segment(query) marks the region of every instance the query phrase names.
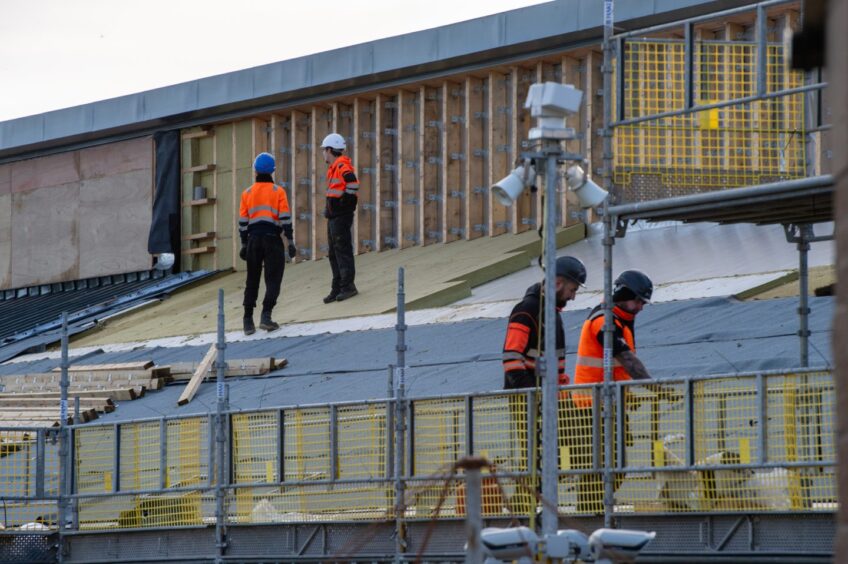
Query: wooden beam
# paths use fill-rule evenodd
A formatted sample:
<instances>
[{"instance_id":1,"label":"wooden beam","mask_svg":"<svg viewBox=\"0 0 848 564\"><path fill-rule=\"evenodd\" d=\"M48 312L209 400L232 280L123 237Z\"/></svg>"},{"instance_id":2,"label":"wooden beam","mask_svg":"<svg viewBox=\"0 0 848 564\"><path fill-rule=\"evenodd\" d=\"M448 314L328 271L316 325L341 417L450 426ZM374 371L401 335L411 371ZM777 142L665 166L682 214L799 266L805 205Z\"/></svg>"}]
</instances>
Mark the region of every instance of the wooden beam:
<instances>
[{"instance_id":1,"label":"wooden beam","mask_svg":"<svg viewBox=\"0 0 848 564\"><path fill-rule=\"evenodd\" d=\"M536 79L535 68L516 67L511 68L510 79L510 101L509 105L510 133L510 156L514 165L519 158L522 151L526 150L527 145L526 141L531 124L531 118L529 112L524 110L524 105L529 87ZM513 203L512 232L519 233L534 229L537 224L536 194L526 188L515 203Z\"/></svg>"},{"instance_id":2,"label":"wooden beam","mask_svg":"<svg viewBox=\"0 0 848 564\"><path fill-rule=\"evenodd\" d=\"M374 148L376 139L374 102L366 99L358 98L355 101L355 112L358 146L357 152L358 160L358 166L357 171L360 181L357 223L358 227L357 234L358 238L355 247L362 253L376 249L378 234L375 230L377 212L375 205L379 179L376 173Z\"/></svg>"},{"instance_id":3,"label":"wooden beam","mask_svg":"<svg viewBox=\"0 0 848 564\"><path fill-rule=\"evenodd\" d=\"M119 370L130 371L140 371L152 368L156 365L152 360L145 361L122 363L96 364L90 365L71 365L68 369L69 372L85 372L108 371L110 372ZM61 372L61 367L56 367L51 372Z\"/></svg>"},{"instance_id":4,"label":"wooden beam","mask_svg":"<svg viewBox=\"0 0 848 564\"><path fill-rule=\"evenodd\" d=\"M311 199L311 183L309 143L310 135L310 119L305 113L293 110L291 118L292 176L293 181L292 191L294 202L293 215L297 218L295 236L296 241L301 253L306 252L301 258L311 258L312 240L312 226L313 218Z\"/></svg>"},{"instance_id":5,"label":"wooden beam","mask_svg":"<svg viewBox=\"0 0 848 564\"><path fill-rule=\"evenodd\" d=\"M570 140L565 143L566 151L586 156L586 139L589 132L585 129L586 121L586 104L584 103L577 114L569 115L566 119L566 126L574 128L580 139ZM583 89L580 67L580 59L568 56L563 56L560 65L561 80L563 84L569 84L579 89ZM568 226L578 223L579 219L571 216L572 200L575 204L574 210L579 211L579 207L576 207L576 196L571 196L571 202L569 196L570 192L566 190L564 180L561 186L562 198L561 202L562 216L562 224ZM584 91L584 101L588 93Z\"/></svg>"},{"instance_id":6,"label":"wooden beam","mask_svg":"<svg viewBox=\"0 0 848 564\"><path fill-rule=\"evenodd\" d=\"M486 214L488 199L489 184L486 174L488 158L486 143L486 125L487 121L486 110L486 80L470 76L465 79L464 115L465 119L464 146L463 151L465 155L464 168L465 217L464 226L466 240L483 236L487 227Z\"/></svg>"},{"instance_id":7,"label":"wooden beam","mask_svg":"<svg viewBox=\"0 0 848 564\"><path fill-rule=\"evenodd\" d=\"M108 398L114 401L129 401L139 398L136 388L128 388L109 389L91 390L77 390L69 392L69 400L75 397L85 398L96 397L103 397ZM13 398L36 398L53 399L57 401L61 395L61 391L54 391L52 392L31 392L9 393L0 393L0 399Z\"/></svg>"},{"instance_id":8,"label":"wooden beam","mask_svg":"<svg viewBox=\"0 0 848 564\"><path fill-rule=\"evenodd\" d=\"M418 241L419 231L417 226L418 210L420 203L420 195L418 191L420 172L420 165L418 155L420 151L418 147L419 114L417 110L418 100L417 92L412 92L401 90L398 94L398 152L396 164L399 181L399 191L397 212L397 229L400 248L405 248L415 245Z\"/></svg>"},{"instance_id":9,"label":"wooden beam","mask_svg":"<svg viewBox=\"0 0 848 564\"><path fill-rule=\"evenodd\" d=\"M313 259L318 259L327 256L328 249L327 220L323 214L326 195L326 173L328 165L324 162L323 153L320 147L323 140L328 134L333 132L333 112L331 107L321 106L313 106L311 114L312 122L310 148L312 152L311 168L311 181L313 208L312 218L313 232Z\"/></svg>"},{"instance_id":10,"label":"wooden beam","mask_svg":"<svg viewBox=\"0 0 848 564\"><path fill-rule=\"evenodd\" d=\"M234 359L226 361L227 367L225 371L225 377L261 376L283 368L289 363L285 358L275 359L272 357L263 357L265 358L245 359ZM172 377L174 381L183 381L190 380L200 363L187 362L189 363L176 363L171 365L172 373ZM207 369L207 375L214 375L214 366L210 365Z\"/></svg>"},{"instance_id":11,"label":"wooden beam","mask_svg":"<svg viewBox=\"0 0 848 564\"><path fill-rule=\"evenodd\" d=\"M441 89L430 87L422 87L421 104L423 115L421 120L422 124L421 157L423 162L422 173L423 178L422 223L421 245L425 245L440 241L442 237L442 205L443 193L441 169L443 165L441 145L442 141L444 124L441 105Z\"/></svg>"},{"instance_id":12,"label":"wooden beam","mask_svg":"<svg viewBox=\"0 0 848 564\"><path fill-rule=\"evenodd\" d=\"M488 139L489 163L488 174L489 184L492 185L507 175L510 170L511 160L509 156L508 131L509 126L507 113L508 89L508 82L505 75L497 72L490 72L488 82ZM488 210L488 232L490 236L500 235L509 231L511 211L494 198L492 191L487 190L489 201Z\"/></svg>"},{"instance_id":13,"label":"wooden beam","mask_svg":"<svg viewBox=\"0 0 848 564\"><path fill-rule=\"evenodd\" d=\"M216 166L213 162L208 164L195 165L190 167L182 169L182 173L198 173L203 172L214 171Z\"/></svg>"},{"instance_id":14,"label":"wooden beam","mask_svg":"<svg viewBox=\"0 0 848 564\"><path fill-rule=\"evenodd\" d=\"M464 89L460 84L447 81L441 87L442 117L443 124L442 133L442 172L442 199L441 214L443 218L441 228L443 242L450 242L464 238L464 217L463 219L465 193L464 184L464 164L465 158L463 137L465 128Z\"/></svg>"},{"instance_id":15,"label":"wooden beam","mask_svg":"<svg viewBox=\"0 0 848 564\"><path fill-rule=\"evenodd\" d=\"M178 405L181 406L189 403L196 393L199 387L206 375L209 368L217 356L217 344L212 344L201 362L198 366L188 384L178 400Z\"/></svg>"}]
</instances>

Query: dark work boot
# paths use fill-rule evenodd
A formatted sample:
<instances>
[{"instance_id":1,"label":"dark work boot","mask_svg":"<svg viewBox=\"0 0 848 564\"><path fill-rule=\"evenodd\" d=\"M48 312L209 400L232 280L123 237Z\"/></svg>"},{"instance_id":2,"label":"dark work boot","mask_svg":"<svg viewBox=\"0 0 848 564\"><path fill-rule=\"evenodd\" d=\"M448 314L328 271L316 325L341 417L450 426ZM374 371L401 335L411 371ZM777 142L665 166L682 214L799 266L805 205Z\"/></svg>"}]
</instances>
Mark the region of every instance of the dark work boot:
<instances>
[{"instance_id":1,"label":"dark work boot","mask_svg":"<svg viewBox=\"0 0 848 564\"><path fill-rule=\"evenodd\" d=\"M271 310L263 310L261 314L260 321L260 328L267 331L273 331L280 328L278 323L274 322L271 318Z\"/></svg>"},{"instance_id":2,"label":"dark work boot","mask_svg":"<svg viewBox=\"0 0 848 564\"><path fill-rule=\"evenodd\" d=\"M324 304L328 304L337 300L337 296L338 296L340 292L336 289L332 289L330 293L324 298L323 299Z\"/></svg>"},{"instance_id":3,"label":"dark work boot","mask_svg":"<svg viewBox=\"0 0 848 564\"><path fill-rule=\"evenodd\" d=\"M340 302L348 299L353 297L358 294L358 289L352 284L342 289L340 293L336 297L336 301Z\"/></svg>"},{"instance_id":4,"label":"dark work boot","mask_svg":"<svg viewBox=\"0 0 848 564\"><path fill-rule=\"evenodd\" d=\"M253 308L245 308L243 320L243 329L245 335L251 335L255 333L255 327L253 319Z\"/></svg>"}]
</instances>

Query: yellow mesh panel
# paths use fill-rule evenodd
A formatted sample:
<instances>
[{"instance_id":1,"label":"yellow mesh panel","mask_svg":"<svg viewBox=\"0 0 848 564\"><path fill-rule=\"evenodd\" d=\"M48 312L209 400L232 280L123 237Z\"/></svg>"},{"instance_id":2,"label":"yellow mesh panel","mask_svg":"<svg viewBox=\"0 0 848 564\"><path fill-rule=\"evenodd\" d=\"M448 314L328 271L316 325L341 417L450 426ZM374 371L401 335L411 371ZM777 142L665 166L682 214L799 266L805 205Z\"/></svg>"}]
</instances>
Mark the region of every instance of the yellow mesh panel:
<instances>
[{"instance_id":1,"label":"yellow mesh panel","mask_svg":"<svg viewBox=\"0 0 848 564\"><path fill-rule=\"evenodd\" d=\"M2 482L2 492L4 496L13 497L30 497L35 496L36 488L36 473L37 431L18 431L2 430L0 434L0 482Z\"/></svg>"},{"instance_id":2,"label":"yellow mesh panel","mask_svg":"<svg viewBox=\"0 0 848 564\"><path fill-rule=\"evenodd\" d=\"M208 421L206 417L167 421L167 464L166 487L183 487L199 484L207 480L208 452Z\"/></svg>"},{"instance_id":3,"label":"yellow mesh panel","mask_svg":"<svg viewBox=\"0 0 848 564\"><path fill-rule=\"evenodd\" d=\"M92 492L104 493L112 491L114 478L113 474L114 464L114 426L96 426L95 427L79 428L74 430L76 491L81 493Z\"/></svg>"},{"instance_id":4,"label":"yellow mesh panel","mask_svg":"<svg viewBox=\"0 0 848 564\"><path fill-rule=\"evenodd\" d=\"M119 495L97 498L81 498L78 505L80 530L125 529L156 527L194 526L214 523L214 509L215 505L214 492L189 491L158 494L132 495Z\"/></svg>"},{"instance_id":5,"label":"yellow mesh panel","mask_svg":"<svg viewBox=\"0 0 848 564\"><path fill-rule=\"evenodd\" d=\"M245 414L234 414L232 418L233 446L233 475L235 483L278 482L277 469L278 449L278 412L271 411Z\"/></svg>"},{"instance_id":6,"label":"yellow mesh panel","mask_svg":"<svg viewBox=\"0 0 848 564\"><path fill-rule=\"evenodd\" d=\"M125 424L121 426L120 459L120 490L156 489L160 487L160 422L146 422L142 423Z\"/></svg>"},{"instance_id":7,"label":"yellow mesh panel","mask_svg":"<svg viewBox=\"0 0 848 564\"><path fill-rule=\"evenodd\" d=\"M386 404L369 404L358 406L342 406L338 408L337 417L338 479L374 479L386 477L387 432L386 425Z\"/></svg>"},{"instance_id":8,"label":"yellow mesh panel","mask_svg":"<svg viewBox=\"0 0 848 564\"><path fill-rule=\"evenodd\" d=\"M286 486L274 488L262 487L242 487L230 493L231 498L235 496L236 504L230 503L229 507L250 507L249 511L238 510L230 517L239 523L264 523L367 520L384 520L393 513L392 502L393 484L388 481L364 484L348 484L344 483Z\"/></svg>"},{"instance_id":9,"label":"yellow mesh panel","mask_svg":"<svg viewBox=\"0 0 848 564\"><path fill-rule=\"evenodd\" d=\"M414 475L427 475L446 471L458 459L466 454L465 402L463 398L415 401L413 404L413 413L415 429L414 438Z\"/></svg>"},{"instance_id":10,"label":"yellow mesh panel","mask_svg":"<svg viewBox=\"0 0 848 564\"><path fill-rule=\"evenodd\" d=\"M615 128L614 177L616 183L626 187L633 183L635 176L655 176L666 188L731 187L805 176L804 113L804 94L796 94L769 100L741 104ZM623 64L625 119L682 109L684 105L684 49L682 41L672 40L628 41ZM756 45L742 42L696 42L693 60L693 90L696 104L709 104L754 95L756 91ZM766 86L769 93L803 85L803 73L785 71L782 45L768 45ZM629 199L639 199L634 192Z\"/></svg>"},{"instance_id":11,"label":"yellow mesh panel","mask_svg":"<svg viewBox=\"0 0 848 564\"><path fill-rule=\"evenodd\" d=\"M329 408L308 408L288 410L284 412L284 450L285 456L284 475L285 481L322 480L330 479L331 462L330 457L330 423Z\"/></svg>"}]
</instances>

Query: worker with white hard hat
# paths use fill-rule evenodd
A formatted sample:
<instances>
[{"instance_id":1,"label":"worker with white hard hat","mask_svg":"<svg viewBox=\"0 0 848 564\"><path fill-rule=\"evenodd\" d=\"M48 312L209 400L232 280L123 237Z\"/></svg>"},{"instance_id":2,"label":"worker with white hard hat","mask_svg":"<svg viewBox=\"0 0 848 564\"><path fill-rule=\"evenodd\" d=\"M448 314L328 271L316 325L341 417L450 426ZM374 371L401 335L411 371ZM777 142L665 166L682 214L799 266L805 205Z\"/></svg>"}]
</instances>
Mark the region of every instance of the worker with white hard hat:
<instances>
[{"instance_id":1,"label":"worker with white hard hat","mask_svg":"<svg viewBox=\"0 0 848 564\"><path fill-rule=\"evenodd\" d=\"M330 293L323 300L325 304L337 301L343 301L357 295L358 291L354 283L355 273L354 256L351 231L357 203L357 195L359 184L351 159L345 154L346 144L344 137L337 133L331 133L325 137L322 143L323 157L328 166L325 216L328 220L328 256L332 271L332 284Z\"/></svg>"}]
</instances>

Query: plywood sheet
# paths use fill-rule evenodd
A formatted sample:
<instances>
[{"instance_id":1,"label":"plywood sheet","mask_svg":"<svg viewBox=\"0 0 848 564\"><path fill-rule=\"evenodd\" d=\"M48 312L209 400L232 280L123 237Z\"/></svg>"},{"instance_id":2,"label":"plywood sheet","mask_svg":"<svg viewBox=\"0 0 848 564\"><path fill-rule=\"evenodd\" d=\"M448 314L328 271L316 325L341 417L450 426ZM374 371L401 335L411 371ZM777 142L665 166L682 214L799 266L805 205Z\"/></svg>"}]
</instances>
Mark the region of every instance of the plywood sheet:
<instances>
[{"instance_id":1,"label":"plywood sheet","mask_svg":"<svg viewBox=\"0 0 848 564\"><path fill-rule=\"evenodd\" d=\"M62 280L74 280L79 278L79 202L80 182L73 182L65 185L47 187L13 194L12 203L12 287L22 287Z\"/></svg>"},{"instance_id":2,"label":"plywood sheet","mask_svg":"<svg viewBox=\"0 0 848 564\"><path fill-rule=\"evenodd\" d=\"M52 186L61 186L80 180L79 161L79 152L66 152L48 156L20 161L12 163L11 178L12 192L17 193Z\"/></svg>"},{"instance_id":3,"label":"plywood sheet","mask_svg":"<svg viewBox=\"0 0 848 564\"><path fill-rule=\"evenodd\" d=\"M107 144L85 149L80 151L79 164L81 178L88 179L114 175L141 169L153 170L153 144L152 137L147 136L142 138Z\"/></svg>"},{"instance_id":4,"label":"plywood sheet","mask_svg":"<svg viewBox=\"0 0 848 564\"><path fill-rule=\"evenodd\" d=\"M12 247L11 243L12 223L11 215L12 201L12 195L8 193L4 194L0 192L0 289L11 287L11 257Z\"/></svg>"},{"instance_id":5,"label":"plywood sheet","mask_svg":"<svg viewBox=\"0 0 848 564\"><path fill-rule=\"evenodd\" d=\"M152 201L150 171L143 169L112 176L82 181L79 192L79 277L84 278L102 275L143 270L150 268L150 256L147 252L147 240L151 219Z\"/></svg>"},{"instance_id":6,"label":"plywood sheet","mask_svg":"<svg viewBox=\"0 0 848 564\"><path fill-rule=\"evenodd\" d=\"M4 165L0 165L0 196L11 193L11 164L6 164Z\"/></svg>"}]
</instances>

